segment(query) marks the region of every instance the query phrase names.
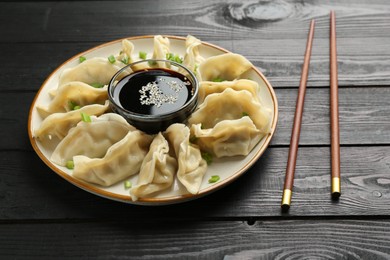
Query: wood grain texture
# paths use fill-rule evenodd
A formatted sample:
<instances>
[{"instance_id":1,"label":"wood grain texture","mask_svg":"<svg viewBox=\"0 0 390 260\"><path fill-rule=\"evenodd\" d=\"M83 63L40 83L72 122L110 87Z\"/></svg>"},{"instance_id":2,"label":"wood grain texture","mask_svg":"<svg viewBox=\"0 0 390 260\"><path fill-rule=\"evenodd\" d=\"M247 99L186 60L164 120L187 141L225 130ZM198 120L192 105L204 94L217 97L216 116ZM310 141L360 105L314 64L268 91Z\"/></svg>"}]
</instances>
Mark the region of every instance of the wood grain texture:
<instances>
[{"instance_id":1,"label":"wood grain texture","mask_svg":"<svg viewBox=\"0 0 390 260\"><path fill-rule=\"evenodd\" d=\"M194 1L171 0L135 0L131 1L40 1L35 3L26 1L0 1L0 101L0 259L286 259L390 259L390 205L390 123L389 119L390 100L390 2L386 0L333 0L319 1L278 0L274 1L250 0L245 1L231 0ZM150 34L185 35L190 34L245 56L262 71L275 88L279 103L279 121L276 134L269 148L250 170L230 185L205 197L191 202L161 207L145 207L124 204L95 196L68 183L48 168L33 151L27 136L27 118L30 105L37 91L47 76L68 58L102 43L120 38ZM332 201L330 195L329 94L329 12L332 8L336 11L338 49L342 195L339 201ZM292 123L309 23L311 19L316 19L316 29L313 47L291 208L288 213L281 213L280 204Z\"/></svg>"},{"instance_id":2,"label":"wood grain texture","mask_svg":"<svg viewBox=\"0 0 390 260\"><path fill-rule=\"evenodd\" d=\"M177 0L162 1L148 1L114 2L104 1L19 3L15 5L11 3L0 3L0 16L2 20L0 27L2 45L30 43L36 44L61 43L72 47L61 48L76 51L69 56L64 57L63 61L77 53L79 44L85 42L93 42L97 44L120 38L138 35L155 34L185 35L192 34L203 40L217 44L230 50L244 55L260 68L276 87L297 87L299 80L309 21L316 18L317 25L308 86L329 86L329 45L328 41L329 29L329 21L328 17L330 9L336 10L337 21L339 70L339 82L340 86L389 85L390 51L388 47L390 43L390 5L382 0L373 1L367 7L364 2L348 1L315 1L308 3L297 1L274 1L270 2L248 1L244 3L237 1L213 1L209 3L202 1L187 2L185 7ZM58 55L58 49L49 46L39 57L49 57ZM20 52L29 56L29 49L22 46L8 53ZM111 17L110 23L101 17ZM137 10L136 14L128 10Z\"/></svg>"},{"instance_id":3,"label":"wood grain texture","mask_svg":"<svg viewBox=\"0 0 390 260\"><path fill-rule=\"evenodd\" d=\"M390 215L388 201L390 197L390 180L389 176L390 154L390 146L374 146L372 147L342 147L341 154L342 197L338 203L330 199L330 147L304 147L299 149L295 177L292 205L288 215L281 213L280 206L288 148L270 148L252 168L233 183L223 189L198 200L175 205L160 207L133 206L104 199L88 193L68 183L45 166L32 151L0 151L0 220L21 219L124 219L138 221L144 219L153 219L158 215L160 219L186 219L235 218L284 216L363 216Z\"/></svg>"},{"instance_id":4,"label":"wood grain texture","mask_svg":"<svg viewBox=\"0 0 390 260\"><path fill-rule=\"evenodd\" d=\"M261 221L251 225L238 221L216 222L150 222L132 223L122 221L118 222L76 223L45 223L0 224L0 256L4 259L48 259L52 258L61 259L75 258L80 259L225 259L229 260L240 259L371 259L385 260L390 258L390 244L389 240L390 224L389 220L298 220L291 221L283 220L281 221Z\"/></svg>"}]
</instances>

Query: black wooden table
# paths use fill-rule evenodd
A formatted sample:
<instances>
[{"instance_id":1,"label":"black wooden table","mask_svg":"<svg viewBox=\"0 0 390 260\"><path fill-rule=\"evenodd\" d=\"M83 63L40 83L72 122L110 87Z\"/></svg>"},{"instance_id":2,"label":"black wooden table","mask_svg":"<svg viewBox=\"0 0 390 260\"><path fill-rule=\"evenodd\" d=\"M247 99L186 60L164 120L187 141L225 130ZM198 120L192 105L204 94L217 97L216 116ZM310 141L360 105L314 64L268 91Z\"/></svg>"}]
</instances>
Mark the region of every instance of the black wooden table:
<instances>
[{"instance_id":1,"label":"black wooden table","mask_svg":"<svg viewBox=\"0 0 390 260\"><path fill-rule=\"evenodd\" d=\"M55 259L59 258L100 259L300 259L390 259L390 2L385 0L309 1L280 0L276 1L184 1L180 0L152 1L122 1L0 2L0 83L0 122L0 259ZM170 206L150 207L129 205L94 196L65 181L47 167L31 148L27 133L27 119L30 105L42 83L51 72L70 57L102 43L125 37L157 34L185 36L189 34L245 56L264 73L274 87L279 103L279 120L276 134L265 153L250 170L230 185L206 197L190 202ZM280 206L291 130L309 22L313 18L317 20L297 163L292 206L288 213L281 213ZM329 67L329 11L336 10L338 46L342 195L339 201L331 201L330 194Z\"/></svg>"}]
</instances>

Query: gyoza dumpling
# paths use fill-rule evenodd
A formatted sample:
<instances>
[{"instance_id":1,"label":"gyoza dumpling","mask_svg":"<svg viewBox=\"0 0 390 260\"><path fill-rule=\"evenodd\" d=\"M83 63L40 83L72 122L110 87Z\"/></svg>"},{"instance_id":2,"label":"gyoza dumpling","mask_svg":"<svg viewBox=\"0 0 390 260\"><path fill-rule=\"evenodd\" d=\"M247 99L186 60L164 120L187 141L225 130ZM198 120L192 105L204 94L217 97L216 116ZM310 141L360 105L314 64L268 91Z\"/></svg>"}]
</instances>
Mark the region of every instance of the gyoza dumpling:
<instances>
[{"instance_id":1,"label":"gyoza dumpling","mask_svg":"<svg viewBox=\"0 0 390 260\"><path fill-rule=\"evenodd\" d=\"M131 131L121 140L110 147L107 151L103 158L90 158L86 156L80 155L73 157L74 167L73 172L73 176L84 181L104 186L110 186L139 172L143 160L148 151L151 142L153 138L138 130Z\"/></svg>"},{"instance_id":2,"label":"gyoza dumpling","mask_svg":"<svg viewBox=\"0 0 390 260\"><path fill-rule=\"evenodd\" d=\"M135 59L133 53L135 48L134 44L130 41L126 39L122 40L122 50L117 58L118 61L120 61L125 64L130 64L137 61L137 59ZM136 70L144 69L145 68L149 67L148 65L136 64L131 67L131 69Z\"/></svg>"},{"instance_id":3,"label":"gyoza dumpling","mask_svg":"<svg viewBox=\"0 0 390 260\"><path fill-rule=\"evenodd\" d=\"M209 94L204 101L199 107L191 116L188 121L189 124L202 124L203 129L212 128L218 123L224 120L229 120L238 119L244 116L249 116L261 133L268 133L270 130L271 116L271 112L254 99L251 93L245 90L238 91L228 88L221 93Z\"/></svg>"},{"instance_id":4,"label":"gyoza dumpling","mask_svg":"<svg viewBox=\"0 0 390 260\"><path fill-rule=\"evenodd\" d=\"M166 60L167 58L167 56L170 52L170 42L169 38L165 37L160 36L162 35L156 35L158 36L154 36L154 46L153 59L159 59ZM165 62L158 62L159 67L167 67Z\"/></svg>"},{"instance_id":5,"label":"gyoza dumpling","mask_svg":"<svg viewBox=\"0 0 390 260\"><path fill-rule=\"evenodd\" d=\"M185 42L186 48L186 52L184 56L183 63L183 65L192 71L197 75L198 75L199 64L203 62L205 59L201 56L199 52L199 48L202 44L200 40L194 37L195 36L188 35L186 39L186 44Z\"/></svg>"},{"instance_id":6,"label":"gyoza dumpling","mask_svg":"<svg viewBox=\"0 0 390 260\"><path fill-rule=\"evenodd\" d=\"M97 104L89 105L83 107L77 110L73 110L68 112L62 113L55 113L50 115L44 119L39 128L35 130L34 135L38 140L51 139L56 137L61 140L66 136L69 130L82 120L81 113L84 113L91 116L92 115L98 116L102 114L109 109L109 101L107 100L104 105Z\"/></svg>"},{"instance_id":7,"label":"gyoza dumpling","mask_svg":"<svg viewBox=\"0 0 390 260\"><path fill-rule=\"evenodd\" d=\"M191 134L196 138L192 138L202 151L205 151L219 158L226 156L247 155L264 135L256 127L248 116L247 116L234 120L224 120L218 123L212 129L202 129L200 124L192 125L191 130Z\"/></svg>"},{"instance_id":8,"label":"gyoza dumpling","mask_svg":"<svg viewBox=\"0 0 390 260\"><path fill-rule=\"evenodd\" d=\"M107 89L107 85L102 88L95 88L85 83L78 81L73 81L60 86L59 87L56 94L51 102L45 107L41 106L37 106L37 109L40 115L44 118L51 114L61 112L67 112L73 110L75 106L84 107L82 106L93 104L104 104L108 98Z\"/></svg>"},{"instance_id":9,"label":"gyoza dumpling","mask_svg":"<svg viewBox=\"0 0 390 260\"><path fill-rule=\"evenodd\" d=\"M69 82L76 81L80 81L90 85L95 84L107 85L116 72L121 69L124 65L123 63L119 62L112 64L109 62L107 58L98 57L94 58L88 59L83 62L72 68L65 69L61 74L59 80L59 86Z\"/></svg>"},{"instance_id":10,"label":"gyoza dumpling","mask_svg":"<svg viewBox=\"0 0 390 260\"><path fill-rule=\"evenodd\" d=\"M252 80L243 79L239 79L239 80L228 81L218 82L208 81L204 81L200 82L199 91L198 96L199 102L203 102L206 97L207 96L214 93L220 93L224 91L225 89L230 88L237 91L241 90L245 90L249 91L252 95L253 98L257 101L259 101L258 94L259 90L259 86L258 83Z\"/></svg>"},{"instance_id":11,"label":"gyoza dumpling","mask_svg":"<svg viewBox=\"0 0 390 260\"><path fill-rule=\"evenodd\" d=\"M128 124L126 120L118 114L108 113L109 114L104 114L98 117L91 117L91 122L79 122L74 128L70 129L68 133L62 141L58 144L51 157L51 161L61 166L65 166L67 162L73 160L73 157L77 155L83 155L92 158L100 158L104 156L109 148L114 144L124 138L129 131L135 131L134 127Z\"/></svg>"},{"instance_id":12,"label":"gyoza dumpling","mask_svg":"<svg viewBox=\"0 0 390 260\"><path fill-rule=\"evenodd\" d=\"M117 56L117 60L121 61L125 64L129 64L135 61L133 58L134 44L130 41L126 39L122 40L122 49L118 57Z\"/></svg>"},{"instance_id":13,"label":"gyoza dumpling","mask_svg":"<svg viewBox=\"0 0 390 260\"><path fill-rule=\"evenodd\" d=\"M246 58L241 55L232 53L227 53L208 58L200 64L199 68L200 76L202 81L217 81L226 80L230 81L236 79L241 75L252 67L252 65Z\"/></svg>"},{"instance_id":14,"label":"gyoza dumpling","mask_svg":"<svg viewBox=\"0 0 390 260\"><path fill-rule=\"evenodd\" d=\"M139 198L147 197L147 196L159 191L166 189L172 185L177 168L177 163L175 158L169 155L169 144L161 133L158 133L155 137L151 145L148 153L143 161L141 166L140 171L138 178L137 185L133 187L130 191L133 200L137 200Z\"/></svg>"},{"instance_id":15,"label":"gyoza dumpling","mask_svg":"<svg viewBox=\"0 0 390 260\"><path fill-rule=\"evenodd\" d=\"M165 135L168 141L173 147L178 163L178 170L177 175L178 179L187 189L190 193L194 194L198 193L204 176L207 170L207 163L202 157L199 148L191 144L189 140L190 136L190 131L188 127L183 124L176 123L169 126L165 133Z\"/></svg>"}]
</instances>

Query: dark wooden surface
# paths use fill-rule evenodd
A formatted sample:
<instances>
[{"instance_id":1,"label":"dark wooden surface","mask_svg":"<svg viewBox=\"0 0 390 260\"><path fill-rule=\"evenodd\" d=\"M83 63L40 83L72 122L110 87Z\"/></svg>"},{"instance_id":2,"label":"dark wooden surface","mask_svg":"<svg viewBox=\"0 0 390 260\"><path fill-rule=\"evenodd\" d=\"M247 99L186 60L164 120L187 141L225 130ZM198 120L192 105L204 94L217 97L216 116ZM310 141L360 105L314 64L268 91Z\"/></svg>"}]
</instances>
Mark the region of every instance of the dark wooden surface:
<instances>
[{"instance_id":1,"label":"dark wooden surface","mask_svg":"<svg viewBox=\"0 0 390 260\"><path fill-rule=\"evenodd\" d=\"M385 0L307 1L280 0L276 1L185 1L181 0L139 1L72 1L15 2L0 1L0 101L0 259L52 259L57 258L102 259L390 259L390 6L390 2ZM274 87L279 101L279 121L276 134L265 154L249 171L232 184L202 199L182 204L159 207L142 207L115 202L89 194L66 182L45 166L32 149L27 136L27 120L29 108L38 89L49 73L71 56L102 43L119 38L153 34L163 34L185 36L189 34L246 56L264 73ZM280 212L280 204L294 110L309 22L313 18L317 20L297 165L292 206L288 214ZM330 9L336 10L338 43L342 194L338 202L330 200L329 61L329 13Z\"/></svg>"}]
</instances>

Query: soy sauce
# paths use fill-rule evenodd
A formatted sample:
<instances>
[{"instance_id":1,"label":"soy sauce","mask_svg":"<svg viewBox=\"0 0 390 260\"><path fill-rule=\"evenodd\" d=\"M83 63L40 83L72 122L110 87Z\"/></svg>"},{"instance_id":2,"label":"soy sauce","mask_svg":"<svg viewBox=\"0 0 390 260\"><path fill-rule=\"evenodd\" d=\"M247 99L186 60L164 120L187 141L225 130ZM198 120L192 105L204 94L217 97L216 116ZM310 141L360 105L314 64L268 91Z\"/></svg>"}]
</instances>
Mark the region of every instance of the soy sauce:
<instances>
[{"instance_id":1,"label":"soy sauce","mask_svg":"<svg viewBox=\"0 0 390 260\"><path fill-rule=\"evenodd\" d=\"M160 68L156 69L147 69L136 72L121 79L117 84L114 90L113 97L116 102L123 108L134 113L149 115L158 115L170 113L178 110L190 100L193 95L193 87L191 81L185 76L173 70Z\"/></svg>"}]
</instances>

